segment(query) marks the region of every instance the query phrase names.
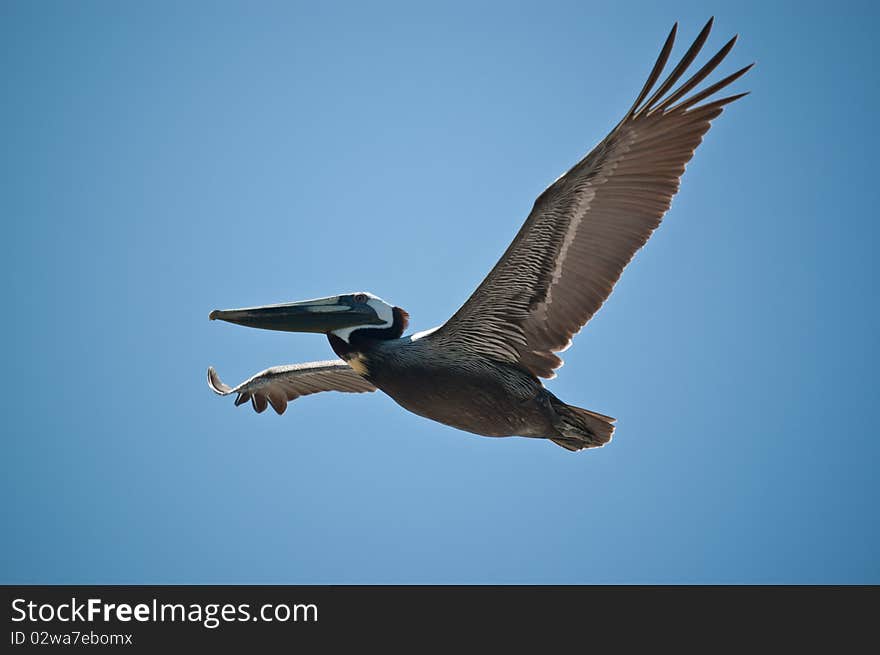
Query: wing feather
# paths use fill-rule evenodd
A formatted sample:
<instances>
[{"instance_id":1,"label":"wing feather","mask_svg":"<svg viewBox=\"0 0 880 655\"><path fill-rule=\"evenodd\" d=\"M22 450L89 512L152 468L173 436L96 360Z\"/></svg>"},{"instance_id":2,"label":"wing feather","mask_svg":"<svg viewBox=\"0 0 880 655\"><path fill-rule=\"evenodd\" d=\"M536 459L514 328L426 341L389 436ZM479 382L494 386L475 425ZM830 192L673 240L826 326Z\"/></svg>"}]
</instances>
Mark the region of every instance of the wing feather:
<instances>
[{"instance_id":1,"label":"wing feather","mask_svg":"<svg viewBox=\"0 0 880 655\"><path fill-rule=\"evenodd\" d=\"M270 405L279 415L284 413L289 402L306 395L327 391L336 391L356 393L376 391L374 386L341 360L330 360L292 365L273 367L260 372L233 388L222 382L213 366L208 368L208 384L213 391L219 395L224 396L236 393L235 405L238 406L250 401L255 411L260 414Z\"/></svg>"},{"instance_id":2,"label":"wing feather","mask_svg":"<svg viewBox=\"0 0 880 655\"><path fill-rule=\"evenodd\" d=\"M572 338L606 301L626 265L659 225L679 187L680 178L714 118L720 115L724 106L746 94L739 94L704 104L700 103L738 79L751 67L743 68L701 91L688 96L724 59L736 42L736 36L677 89L673 89L696 58L708 38L712 25L711 18L671 74L651 93L668 60L677 30L674 26L638 98L623 120L586 157L539 195L530 214L506 252L469 299L446 324L426 338L441 342L444 347L522 365L537 376L552 377L562 361L555 353L569 347Z\"/></svg>"}]
</instances>

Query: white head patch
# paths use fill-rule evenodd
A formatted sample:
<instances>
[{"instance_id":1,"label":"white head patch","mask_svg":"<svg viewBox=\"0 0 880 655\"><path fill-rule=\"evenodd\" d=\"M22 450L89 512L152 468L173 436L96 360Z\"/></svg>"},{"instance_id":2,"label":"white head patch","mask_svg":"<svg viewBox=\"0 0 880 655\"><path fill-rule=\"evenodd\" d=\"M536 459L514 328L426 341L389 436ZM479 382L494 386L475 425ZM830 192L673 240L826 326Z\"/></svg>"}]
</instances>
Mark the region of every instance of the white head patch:
<instances>
[{"instance_id":1,"label":"white head patch","mask_svg":"<svg viewBox=\"0 0 880 655\"><path fill-rule=\"evenodd\" d=\"M360 292L367 297L367 304L374 309L379 319L384 322L381 324L371 324L341 328L330 332L348 343L351 333L362 328L383 329L391 327L394 322L393 308L387 303L379 297L367 292Z\"/></svg>"}]
</instances>

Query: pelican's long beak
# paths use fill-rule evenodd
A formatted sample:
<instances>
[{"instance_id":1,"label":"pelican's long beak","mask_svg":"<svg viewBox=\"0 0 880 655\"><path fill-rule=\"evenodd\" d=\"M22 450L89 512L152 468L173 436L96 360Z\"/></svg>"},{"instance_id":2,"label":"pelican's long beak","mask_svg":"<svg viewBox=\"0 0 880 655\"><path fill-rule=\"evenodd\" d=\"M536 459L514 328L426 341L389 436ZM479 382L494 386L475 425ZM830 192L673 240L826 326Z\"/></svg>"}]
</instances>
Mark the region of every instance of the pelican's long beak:
<instances>
[{"instance_id":1,"label":"pelican's long beak","mask_svg":"<svg viewBox=\"0 0 880 655\"><path fill-rule=\"evenodd\" d=\"M341 295L327 298L290 303L229 310L213 310L209 316L210 321L217 319L249 327L273 330L295 332L327 333L341 328L383 324L373 308L366 304L353 302L348 298Z\"/></svg>"}]
</instances>

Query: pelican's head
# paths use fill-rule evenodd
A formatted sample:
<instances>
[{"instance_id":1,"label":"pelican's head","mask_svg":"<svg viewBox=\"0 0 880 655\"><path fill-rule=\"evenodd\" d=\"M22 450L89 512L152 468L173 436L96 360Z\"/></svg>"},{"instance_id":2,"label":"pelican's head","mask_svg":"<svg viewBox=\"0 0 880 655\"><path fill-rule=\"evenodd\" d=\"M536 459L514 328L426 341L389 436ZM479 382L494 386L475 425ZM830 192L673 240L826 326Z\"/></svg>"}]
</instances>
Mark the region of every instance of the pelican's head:
<instances>
[{"instance_id":1,"label":"pelican's head","mask_svg":"<svg viewBox=\"0 0 880 655\"><path fill-rule=\"evenodd\" d=\"M367 292L357 292L348 294L297 302L230 310L213 310L208 317L212 320L217 319L250 327L282 331L322 333L334 336L348 344L357 339L394 339L400 337L408 322L408 315L404 310L390 305L377 296Z\"/></svg>"}]
</instances>

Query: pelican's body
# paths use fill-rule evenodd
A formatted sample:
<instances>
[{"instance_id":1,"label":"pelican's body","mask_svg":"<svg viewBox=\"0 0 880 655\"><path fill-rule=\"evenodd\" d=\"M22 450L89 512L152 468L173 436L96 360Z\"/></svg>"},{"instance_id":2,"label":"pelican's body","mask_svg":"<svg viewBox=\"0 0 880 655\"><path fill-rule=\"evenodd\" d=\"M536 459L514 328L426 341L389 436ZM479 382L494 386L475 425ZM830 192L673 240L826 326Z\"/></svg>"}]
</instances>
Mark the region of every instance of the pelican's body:
<instances>
[{"instance_id":1,"label":"pelican's body","mask_svg":"<svg viewBox=\"0 0 880 655\"><path fill-rule=\"evenodd\" d=\"M550 378L563 361L557 356L606 300L625 266L658 225L670 205L687 162L724 106L745 94L704 102L709 96L732 83L751 67L746 67L696 93L694 89L716 68L733 46L735 36L695 74L674 88L706 42L712 23L711 19L667 79L655 88L673 46L675 26L636 101L618 125L588 155L542 193L510 247L464 305L440 328L404 337L409 314L371 294L363 292L279 305L211 312L211 318L264 329L325 333L339 359L266 369L232 389L209 367L209 385L220 395L237 394L236 405L249 401L259 413L270 405L281 415L291 399L322 391L364 392L381 390L410 412L468 432L496 437L517 435L550 439L571 451L600 446L612 439L614 418L564 403L544 387L539 378Z\"/></svg>"},{"instance_id":2,"label":"pelican's body","mask_svg":"<svg viewBox=\"0 0 880 655\"><path fill-rule=\"evenodd\" d=\"M468 358L452 356L447 351L436 348L430 340L404 338L362 344L361 349L350 353L338 352L348 363L404 408L416 414L474 434L497 437L515 435L533 437L544 437L555 433L550 402L553 397L534 376L513 365L478 357Z\"/></svg>"}]
</instances>

